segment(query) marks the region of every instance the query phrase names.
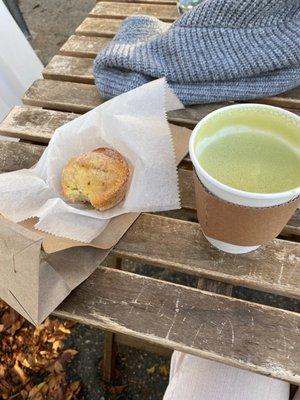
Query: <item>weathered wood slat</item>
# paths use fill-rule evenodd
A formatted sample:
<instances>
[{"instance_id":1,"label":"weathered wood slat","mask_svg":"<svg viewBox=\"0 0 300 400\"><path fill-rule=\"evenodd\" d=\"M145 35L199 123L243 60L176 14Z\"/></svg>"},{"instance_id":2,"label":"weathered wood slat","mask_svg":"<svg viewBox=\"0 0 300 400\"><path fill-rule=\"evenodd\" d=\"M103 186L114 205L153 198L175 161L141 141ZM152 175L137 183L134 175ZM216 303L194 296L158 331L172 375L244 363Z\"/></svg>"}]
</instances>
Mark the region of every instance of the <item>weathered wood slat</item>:
<instances>
[{"instance_id":1,"label":"weathered wood slat","mask_svg":"<svg viewBox=\"0 0 300 400\"><path fill-rule=\"evenodd\" d=\"M163 4L176 4L176 1L172 0L119 0L119 2L130 3L143 3L158 4L156 5ZM113 2L116 0L101 0L102 1L109 2ZM96 0L99 1L101 1L100 0Z\"/></svg>"},{"instance_id":2,"label":"weathered wood slat","mask_svg":"<svg viewBox=\"0 0 300 400\"><path fill-rule=\"evenodd\" d=\"M83 113L88 111L97 106L103 102L97 90L96 86L80 83L76 83L50 80L46 79L42 79L34 82L32 86L25 92L23 99L24 104L43 107L56 110Z\"/></svg>"},{"instance_id":3,"label":"weathered wood slat","mask_svg":"<svg viewBox=\"0 0 300 400\"><path fill-rule=\"evenodd\" d=\"M48 143L56 128L64 124L79 116L78 114L49 110L37 107L27 106L23 105L14 107L7 116L0 124L0 134L3 135L19 138L39 143ZM199 116L205 113L199 109ZM207 114L210 109L204 106ZM183 123L183 117L184 113L182 113L182 118L181 122ZM189 118L189 114L187 109L187 118ZM172 117L168 119L172 122ZM29 102L31 102L31 98L29 97Z\"/></svg>"},{"instance_id":4,"label":"weathered wood slat","mask_svg":"<svg viewBox=\"0 0 300 400\"><path fill-rule=\"evenodd\" d=\"M300 297L300 271L298 267L300 258L300 244L276 239L256 252L238 256L222 253L212 247L203 236L198 224L149 214L144 214L138 218L131 228L114 248L114 255L129 258L164 267L197 276L226 282L235 285L239 285L293 297ZM28 168L35 164L46 147L24 143L0 142L0 171L10 171L22 168ZM186 171L180 171L181 183L186 176ZM180 187L185 187L182 182Z\"/></svg>"},{"instance_id":5,"label":"weathered wood slat","mask_svg":"<svg viewBox=\"0 0 300 400\"><path fill-rule=\"evenodd\" d=\"M300 384L300 348L298 344L300 324L300 315L293 313L243 301L133 274L103 267L97 271L73 292L59 307L54 314L60 317L74 320L114 332L122 333L185 352L288 381L296 384Z\"/></svg>"},{"instance_id":6,"label":"weathered wood slat","mask_svg":"<svg viewBox=\"0 0 300 400\"><path fill-rule=\"evenodd\" d=\"M61 48L59 51L60 54L67 56L80 57L95 58L99 51L101 50L109 43L110 39L103 37L90 37L86 36L72 35Z\"/></svg>"},{"instance_id":7,"label":"weathered wood slat","mask_svg":"<svg viewBox=\"0 0 300 400\"><path fill-rule=\"evenodd\" d=\"M94 83L93 70L93 60L89 58L73 57L63 56L59 55L55 55L44 69L43 74L44 78L59 80L64 81L69 81L83 83Z\"/></svg>"},{"instance_id":8,"label":"weathered wood slat","mask_svg":"<svg viewBox=\"0 0 300 400\"><path fill-rule=\"evenodd\" d=\"M122 19L132 15L147 15L156 17L161 20L167 22L172 22L179 17L178 11L176 5L163 5L149 4L129 3L115 2L109 3L100 1L96 4L89 14L91 17L114 18Z\"/></svg>"},{"instance_id":9,"label":"weathered wood slat","mask_svg":"<svg viewBox=\"0 0 300 400\"><path fill-rule=\"evenodd\" d=\"M210 279L226 282L238 286L244 286L255 289L297 298L300 298L300 272L298 267L300 260L300 244L276 239L252 253L237 256L219 252L211 246L203 236L197 223L183 221L152 215L142 215L114 248L114 254L119 256L137 259L150 264L169 268L197 276L203 276Z\"/></svg>"},{"instance_id":10,"label":"weathered wood slat","mask_svg":"<svg viewBox=\"0 0 300 400\"><path fill-rule=\"evenodd\" d=\"M90 36L94 36L113 37L117 32L123 20L117 19L106 19L86 18L79 26L76 30L76 34Z\"/></svg>"},{"instance_id":11,"label":"weathered wood slat","mask_svg":"<svg viewBox=\"0 0 300 400\"><path fill-rule=\"evenodd\" d=\"M55 129L80 115L77 114L45 109L38 107L27 106L23 105L14 107L7 116L0 124L0 134L41 143L48 143ZM192 126L190 109L180 110L180 123L184 125ZM197 112L200 119L218 106L213 105L208 106L198 106L198 112L195 108L193 112L196 118ZM174 120L178 123L179 122L179 118L173 118L174 112L168 113L170 123ZM31 94L26 95L25 102L32 102ZM41 98L41 103L36 97L34 100L35 104L45 104ZM51 104L51 108L53 108L53 99L52 97ZM59 98L55 97L54 101L57 102ZM62 103L60 101L58 107L61 107ZM49 97L46 98L47 104L49 101ZM54 82L51 87L56 85ZM66 83L67 88L70 86Z\"/></svg>"},{"instance_id":12,"label":"weathered wood slat","mask_svg":"<svg viewBox=\"0 0 300 400\"><path fill-rule=\"evenodd\" d=\"M19 138L35 142L44 143L48 143L52 136L55 130L64 124L79 116L77 114L47 110L41 108L28 106L15 106L0 124L0 135L5 135Z\"/></svg>"},{"instance_id":13,"label":"weathered wood slat","mask_svg":"<svg viewBox=\"0 0 300 400\"><path fill-rule=\"evenodd\" d=\"M295 109L300 109L300 86L298 86L298 87L285 93L279 94L279 95L266 98L258 100L258 102L262 102L263 103L281 107L285 107Z\"/></svg>"},{"instance_id":14,"label":"weathered wood slat","mask_svg":"<svg viewBox=\"0 0 300 400\"><path fill-rule=\"evenodd\" d=\"M13 171L18 169L29 168L33 166L38 160L42 154L45 148L44 146L29 144L28 143L1 141L0 139L0 172L8 172Z\"/></svg>"},{"instance_id":15,"label":"weathered wood slat","mask_svg":"<svg viewBox=\"0 0 300 400\"><path fill-rule=\"evenodd\" d=\"M285 230L284 229L284 234L291 235L300 236L300 209L298 209L288 223Z\"/></svg>"},{"instance_id":16,"label":"weathered wood slat","mask_svg":"<svg viewBox=\"0 0 300 400\"><path fill-rule=\"evenodd\" d=\"M43 80L38 80L28 89L23 98L25 104L48 108L55 110L62 110L72 112L83 113L89 111L103 102L99 94L95 85L72 82L57 81L47 79ZM183 110L173 111L168 114L168 121L184 125L193 126L202 118L210 112L229 103L220 103L218 104L199 105L188 107ZM300 115L300 109L292 111Z\"/></svg>"},{"instance_id":17,"label":"weathered wood slat","mask_svg":"<svg viewBox=\"0 0 300 400\"><path fill-rule=\"evenodd\" d=\"M222 103L202 104L198 105L186 106L184 109L176 110L168 112L168 119L174 123L180 125L188 126L192 128L204 117L210 113L220 108L233 104L232 102L224 102ZM299 113L300 115L300 110Z\"/></svg>"},{"instance_id":18,"label":"weathered wood slat","mask_svg":"<svg viewBox=\"0 0 300 400\"><path fill-rule=\"evenodd\" d=\"M43 143L48 142L55 129L79 115L77 114L49 110L37 107L21 106L17 106L12 109L8 115L0 124L0 134L6 135ZM168 112L168 120L177 124L192 127L201 119L206 115L227 104L211 104L188 107L182 110ZM47 105L51 100L51 108L60 108L63 104L66 108L66 103L64 99L61 100L55 99L55 103L53 106L53 98L56 84L49 82L45 84L48 93L44 93L44 95L41 99L38 92L43 90L44 81L38 81L35 85L37 89L38 96L34 97L35 93L30 90L25 94L24 103L32 102L36 105L40 104L45 104L43 99L46 97ZM77 87L74 91L74 86L67 83L61 83L61 86L72 93L76 93L82 86ZM90 85L88 89L96 98L97 94ZM76 102L75 107L80 107ZM71 107L74 111L74 107L71 103ZM40 85L43 88L39 89Z\"/></svg>"},{"instance_id":19,"label":"weathered wood slat","mask_svg":"<svg viewBox=\"0 0 300 400\"><path fill-rule=\"evenodd\" d=\"M95 85L70 82L48 80L37 80L26 92L23 98L25 104L48 108L55 110L66 110L64 111L83 113L89 111L103 102L99 94ZM190 126L193 125L210 112L226 104L227 103L221 104L200 105L189 107L183 110L173 111L168 114L168 121Z\"/></svg>"}]
</instances>

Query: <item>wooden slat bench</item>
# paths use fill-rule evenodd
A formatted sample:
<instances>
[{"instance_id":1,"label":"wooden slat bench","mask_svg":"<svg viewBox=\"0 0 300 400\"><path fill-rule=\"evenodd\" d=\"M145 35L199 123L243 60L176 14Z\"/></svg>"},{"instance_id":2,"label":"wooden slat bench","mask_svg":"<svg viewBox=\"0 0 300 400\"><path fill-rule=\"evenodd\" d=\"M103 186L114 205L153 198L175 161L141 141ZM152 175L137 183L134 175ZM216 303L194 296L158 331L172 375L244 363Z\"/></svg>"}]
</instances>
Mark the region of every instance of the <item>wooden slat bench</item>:
<instances>
[{"instance_id":1,"label":"wooden slat bench","mask_svg":"<svg viewBox=\"0 0 300 400\"><path fill-rule=\"evenodd\" d=\"M80 57L95 58L99 51L105 47L109 43L110 39L105 37L91 37L76 35L72 35L61 48L59 51L59 54L76 57Z\"/></svg>"},{"instance_id":2,"label":"wooden slat bench","mask_svg":"<svg viewBox=\"0 0 300 400\"><path fill-rule=\"evenodd\" d=\"M126 272L105 268L101 268L62 303L55 312L57 316L76 320L114 332L119 332L170 348L219 361L238 367L244 368L282 379L299 382L299 371L296 362L300 363L300 358L290 357L298 339L300 324L300 315L223 296L149 278ZM261 335L262 331L268 332L268 336ZM280 351L273 351L279 347Z\"/></svg>"},{"instance_id":3,"label":"wooden slat bench","mask_svg":"<svg viewBox=\"0 0 300 400\"><path fill-rule=\"evenodd\" d=\"M300 295L300 246L299 242L300 226L300 212L296 213L281 233L280 237L253 253L238 256L222 253L211 247L203 236L196 221L193 184L190 161L188 155L178 168L183 210L160 215L146 213L142 214L113 249L108 264L114 268L101 267L84 283L72 293L54 314L92 325L108 331L105 342L105 378L109 379L113 371L113 361L114 345L116 341L166 353L171 349L176 349L299 384L300 378L299 314L231 298L232 286L239 286L298 299ZM11 171L22 168L28 168L35 164L43 152L55 129L104 102L93 83L92 67L94 57L111 39L126 16L138 13L157 16L169 22L176 18L175 2L168 0L144 0L131 2L99 2L44 70L44 79L36 81L24 95L24 105L15 107L0 125L0 134L20 138L20 142L0 142L0 172ZM124 258L194 276L198 281L198 289L154 279L114 269L121 268ZM190 107L167 114L169 121L184 126L192 127L208 113L231 103L223 103ZM300 90L298 88L288 93L258 101L284 107L300 115Z\"/></svg>"},{"instance_id":4,"label":"wooden slat bench","mask_svg":"<svg viewBox=\"0 0 300 400\"><path fill-rule=\"evenodd\" d=\"M77 34L88 36L94 36L113 37L116 33L122 22L120 19L109 18L111 19L104 19L86 18L79 26L76 30Z\"/></svg>"},{"instance_id":5,"label":"wooden slat bench","mask_svg":"<svg viewBox=\"0 0 300 400\"><path fill-rule=\"evenodd\" d=\"M122 19L132 15L147 15L156 17L163 21L168 22L173 22L178 16L177 8L172 5L160 5L158 8L156 4L141 4L116 2L108 4L104 2L98 2L89 14L90 17L111 18Z\"/></svg>"},{"instance_id":6,"label":"wooden slat bench","mask_svg":"<svg viewBox=\"0 0 300 400\"><path fill-rule=\"evenodd\" d=\"M174 5L176 4L176 1L174 0L133 0L135 1L129 0L119 0L119 2L128 3L134 3L134 4L138 3L149 4L147 3L159 5L165 4L169 4ZM104 0L102 1L109 2L115 2L115 0ZM95 1L99 1L101 0L97 0Z\"/></svg>"}]
</instances>

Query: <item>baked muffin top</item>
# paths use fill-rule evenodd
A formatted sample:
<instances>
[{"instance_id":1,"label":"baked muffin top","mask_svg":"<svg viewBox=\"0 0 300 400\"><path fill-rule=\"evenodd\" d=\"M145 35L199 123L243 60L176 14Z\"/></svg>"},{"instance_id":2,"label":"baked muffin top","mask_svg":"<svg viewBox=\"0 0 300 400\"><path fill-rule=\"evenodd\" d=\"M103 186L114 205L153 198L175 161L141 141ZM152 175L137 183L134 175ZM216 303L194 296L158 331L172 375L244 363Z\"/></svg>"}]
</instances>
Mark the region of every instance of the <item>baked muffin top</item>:
<instances>
[{"instance_id":1,"label":"baked muffin top","mask_svg":"<svg viewBox=\"0 0 300 400\"><path fill-rule=\"evenodd\" d=\"M109 148L103 147L90 152L84 153L71 159L64 168L62 174L61 182L63 194L66 199L72 202L80 202L89 203L95 208L102 211L113 207L123 200L127 190L130 172L128 164L125 158L116 150Z\"/></svg>"}]
</instances>

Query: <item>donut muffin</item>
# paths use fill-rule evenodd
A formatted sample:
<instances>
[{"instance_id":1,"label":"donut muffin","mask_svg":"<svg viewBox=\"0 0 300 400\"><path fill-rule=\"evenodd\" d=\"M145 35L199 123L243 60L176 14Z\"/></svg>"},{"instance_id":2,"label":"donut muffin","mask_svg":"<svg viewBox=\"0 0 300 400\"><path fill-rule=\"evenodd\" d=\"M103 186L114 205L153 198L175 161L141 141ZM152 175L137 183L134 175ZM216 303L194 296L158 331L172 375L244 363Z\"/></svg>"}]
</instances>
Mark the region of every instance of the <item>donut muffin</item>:
<instances>
[{"instance_id":1,"label":"donut muffin","mask_svg":"<svg viewBox=\"0 0 300 400\"><path fill-rule=\"evenodd\" d=\"M115 206L124 199L128 187L129 177L129 167L127 162L123 156L118 152L110 148L103 147L90 152L85 153L71 159L67 164L63 170L61 180L62 189L64 197L71 202L80 202L89 203L95 208L102 211L109 209Z\"/></svg>"}]
</instances>

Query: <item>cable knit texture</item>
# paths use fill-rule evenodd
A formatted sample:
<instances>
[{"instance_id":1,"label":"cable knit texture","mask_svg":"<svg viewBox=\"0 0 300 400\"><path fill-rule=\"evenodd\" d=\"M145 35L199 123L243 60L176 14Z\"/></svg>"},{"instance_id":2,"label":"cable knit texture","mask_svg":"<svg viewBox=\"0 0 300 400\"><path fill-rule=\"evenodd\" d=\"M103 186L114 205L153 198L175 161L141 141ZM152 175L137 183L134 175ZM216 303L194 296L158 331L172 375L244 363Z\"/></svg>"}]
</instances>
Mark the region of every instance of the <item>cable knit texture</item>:
<instances>
[{"instance_id":1,"label":"cable knit texture","mask_svg":"<svg viewBox=\"0 0 300 400\"><path fill-rule=\"evenodd\" d=\"M164 23L153 17L141 16L133 16L126 19L113 40L97 57L94 63L94 73L96 84L102 97L110 98L137 87L154 79L165 76L169 84L183 103L188 104L206 103L227 100L244 100L279 94L300 85L300 0L204 0L201 4L171 24Z\"/></svg>"}]
</instances>

